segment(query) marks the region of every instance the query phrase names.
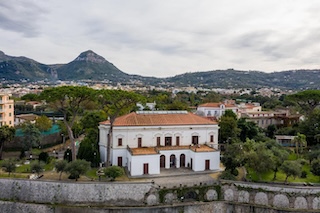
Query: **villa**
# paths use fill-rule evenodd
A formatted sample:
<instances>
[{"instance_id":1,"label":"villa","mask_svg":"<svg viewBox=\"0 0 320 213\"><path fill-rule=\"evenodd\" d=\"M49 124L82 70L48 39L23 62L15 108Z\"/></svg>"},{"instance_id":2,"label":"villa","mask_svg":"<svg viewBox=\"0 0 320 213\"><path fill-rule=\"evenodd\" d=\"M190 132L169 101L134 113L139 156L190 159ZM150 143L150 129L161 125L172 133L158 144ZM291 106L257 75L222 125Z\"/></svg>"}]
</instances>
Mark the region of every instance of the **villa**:
<instances>
[{"instance_id":1,"label":"villa","mask_svg":"<svg viewBox=\"0 0 320 213\"><path fill-rule=\"evenodd\" d=\"M137 111L117 118L113 124L113 130L110 136L110 154L111 164L119 166L126 167L131 176L150 175L160 174L162 169L177 168L185 167L194 171L219 170L220 160L220 152L218 148L218 123L186 111ZM100 123L99 130L100 139L99 143L101 159L102 162L107 162L108 135L110 128L110 121L108 120Z\"/></svg>"}]
</instances>

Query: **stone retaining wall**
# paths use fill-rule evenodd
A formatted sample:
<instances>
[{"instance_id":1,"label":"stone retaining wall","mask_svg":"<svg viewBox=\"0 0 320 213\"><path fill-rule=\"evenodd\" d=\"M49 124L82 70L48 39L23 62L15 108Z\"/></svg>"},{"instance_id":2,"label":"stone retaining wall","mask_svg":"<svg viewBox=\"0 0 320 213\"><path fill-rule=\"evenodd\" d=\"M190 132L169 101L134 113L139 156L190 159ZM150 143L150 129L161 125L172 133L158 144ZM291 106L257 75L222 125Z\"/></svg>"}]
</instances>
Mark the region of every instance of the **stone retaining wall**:
<instances>
[{"instance_id":1,"label":"stone retaining wall","mask_svg":"<svg viewBox=\"0 0 320 213\"><path fill-rule=\"evenodd\" d=\"M12 200L32 203L67 204L95 204L128 206L138 206L145 205L145 196L152 191L153 185L150 183L92 183L66 182L54 182L44 181L26 180L0 179L0 200Z\"/></svg>"}]
</instances>

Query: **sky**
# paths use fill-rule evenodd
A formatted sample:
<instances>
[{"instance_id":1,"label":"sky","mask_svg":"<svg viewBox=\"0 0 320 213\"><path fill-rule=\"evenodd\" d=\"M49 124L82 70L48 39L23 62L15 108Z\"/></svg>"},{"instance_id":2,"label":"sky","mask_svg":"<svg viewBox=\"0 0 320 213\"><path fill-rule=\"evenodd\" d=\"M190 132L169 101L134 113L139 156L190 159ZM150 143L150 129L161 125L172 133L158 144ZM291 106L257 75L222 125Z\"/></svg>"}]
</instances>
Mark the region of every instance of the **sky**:
<instances>
[{"instance_id":1,"label":"sky","mask_svg":"<svg viewBox=\"0 0 320 213\"><path fill-rule=\"evenodd\" d=\"M167 77L189 72L232 69L270 72L299 69L319 69L320 57L320 0L314 0L180 0L63 0L2 0L0 4L0 50L11 56L25 56L45 64L69 63L81 53L87 50L91 50L103 57L121 70L129 74L136 74L146 76Z\"/></svg>"}]
</instances>

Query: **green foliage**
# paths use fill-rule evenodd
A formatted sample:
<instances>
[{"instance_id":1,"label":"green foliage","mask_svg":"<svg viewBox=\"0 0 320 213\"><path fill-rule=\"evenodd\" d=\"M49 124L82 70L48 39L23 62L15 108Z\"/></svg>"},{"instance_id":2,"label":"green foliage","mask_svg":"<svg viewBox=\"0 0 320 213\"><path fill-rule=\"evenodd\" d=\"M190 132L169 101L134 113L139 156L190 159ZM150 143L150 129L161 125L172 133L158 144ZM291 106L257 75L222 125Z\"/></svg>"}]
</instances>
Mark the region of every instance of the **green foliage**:
<instances>
[{"instance_id":1,"label":"green foliage","mask_svg":"<svg viewBox=\"0 0 320 213\"><path fill-rule=\"evenodd\" d=\"M243 155L244 157L243 148L242 150L243 143L234 143L232 144L227 144L225 148L225 151L222 156L221 161L224 165L226 169L227 170L229 170L232 174L236 169L236 168L240 166L244 163L244 160Z\"/></svg>"},{"instance_id":2,"label":"green foliage","mask_svg":"<svg viewBox=\"0 0 320 213\"><path fill-rule=\"evenodd\" d=\"M64 160L68 161L66 162L71 162L72 160L72 150L68 148L68 150L67 148L65 152L64 153Z\"/></svg>"},{"instance_id":3,"label":"green foliage","mask_svg":"<svg viewBox=\"0 0 320 213\"><path fill-rule=\"evenodd\" d=\"M220 126L219 133L219 142L221 143L225 143L229 142L234 138L236 138L240 130L238 129L237 124L237 120L232 116L227 116L223 115L219 123L219 128Z\"/></svg>"},{"instance_id":4,"label":"green foliage","mask_svg":"<svg viewBox=\"0 0 320 213\"><path fill-rule=\"evenodd\" d=\"M242 118L238 120L237 125L240 130L240 132L239 137L241 141L245 142L247 138L250 139L252 139L258 135L258 126L253 122L247 122L245 118Z\"/></svg>"},{"instance_id":5,"label":"green foliage","mask_svg":"<svg viewBox=\"0 0 320 213\"><path fill-rule=\"evenodd\" d=\"M311 171L314 175L319 176L319 182L320 180L320 159L316 159L318 160L314 160L311 165Z\"/></svg>"},{"instance_id":6,"label":"green foliage","mask_svg":"<svg viewBox=\"0 0 320 213\"><path fill-rule=\"evenodd\" d=\"M38 101L39 99L39 95L31 93L30 93L28 94L27 94L21 97L21 100L30 101Z\"/></svg>"},{"instance_id":7,"label":"green foliage","mask_svg":"<svg viewBox=\"0 0 320 213\"><path fill-rule=\"evenodd\" d=\"M0 166L2 167L3 171L8 172L9 177L12 172L15 172L16 168L16 164L14 160L10 159L9 160L5 160L1 162Z\"/></svg>"},{"instance_id":8,"label":"green foliage","mask_svg":"<svg viewBox=\"0 0 320 213\"><path fill-rule=\"evenodd\" d=\"M106 120L107 120L107 116L105 112L101 110L97 111L87 111L81 119L80 122L81 122L81 126L85 129L89 129L94 128L92 129L97 129L99 125L99 122Z\"/></svg>"},{"instance_id":9,"label":"green foliage","mask_svg":"<svg viewBox=\"0 0 320 213\"><path fill-rule=\"evenodd\" d=\"M229 180L236 180L236 176L233 174L232 174L231 170L227 170L223 171L219 177L220 179Z\"/></svg>"},{"instance_id":10,"label":"green foliage","mask_svg":"<svg viewBox=\"0 0 320 213\"><path fill-rule=\"evenodd\" d=\"M307 116L306 120L302 122L300 122L299 127L300 133L304 134L306 137L307 143L309 146L318 144L320 141L320 125L319 127L320 119L320 109L316 108Z\"/></svg>"},{"instance_id":11,"label":"green foliage","mask_svg":"<svg viewBox=\"0 0 320 213\"><path fill-rule=\"evenodd\" d=\"M296 102L307 115L310 115L315 108L320 105L320 90L306 90L290 95L289 95L286 97L288 100Z\"/></svg>"},{"instance_id":12,"label":"green foliage","mask_svg":"<svg viewBox=\"0 0 320 213\"><path fill-rule=\"evenodd\" d=\"M302 168L300 163L296 161L292 161L286 160L284 162L280 168L286 175L285 182L287 182L289 176L298 177L302 174L301 173Z\"/></svg>"},{"instance_id":13,"label":"green foliage","mask_svg":"<svg viewBox=\"0 0 320 213\"><path fill-rule=\"evenodd\" d=\"M61 179L61 177L62 173L66 171L66 169L68 162L65 160L59 160L57 161L56 161L54 166L56 170L57 173L60 173L59 178L60 181Z\"/></svg>"},{"instance_id":14,"label":"green foliage","mask_svg":"<svg viewBox=\"0 0 320 213\"><path fill-rule=\"evenodd\" d=\"M104 172L106 176L107 177L111 178L111 181L114 181L116 178L121 176L124 175L124 171L123 168L122 168L118 166L113 166L106 168L104 171Z\"/></svg>"},{"instance_id":15,"label":"green foliage","mask_svg":"<svg viewBox=\"0 0 320 213\"><path fill-rule=\"evenodd\" d=\"M41 161L45 163L48 163L49 157L48 153L46 152L41 152L39 155L39 161Z\"/></svg>"},{"instance_id":16,"label":"green foliage","mask_svg":"<svg viewBox=\"0 0 320 213\"><path fill-rule=\"evenodd\" d=\"M43 115L39 117L36 120L35 125L39 130L43 132L44 131L46 131L52 128L52 122L47 116Z\"/></svg>"},{"instance_id":17,"label":"green foliage","mask_svg":"<svg viewBox=\"0 0 320 213\"><path fill-rule=\"evenodd\" d=\"M30 123L26 122L28 123L24 123L22 130L24 134L24 138L23 145L25 150L29 150L33 147L37 147L40 145L40 141L41 133L37 127L34 124Z\"/></svg>"},{"instance_id":18,"label":"green foliage","mask_svg":"<svg viewBox=\"0 0 320 213\"><path fill-rule=\"evenodd\" d=\"M6 125L0 127L0 161L2 158L2 152L4 144L4 143L9 142L11 142L14 138L15 133L15 129L14 127L10 127Z\"/></svg>"},{"instance_id":19,"label":"green foliage","mask_svg":"<svg viewBox=\"0 0 320 213\"><path fill-rule=\"evenodd\" d=\"M251 144L247 146L247 147L251 147L252 145L252 148L248 149L247 150L245 154L246 164L255 171L258 175L259 179L261 179L261 174L265 172L269 171L273 168L275 163L272 151L266 148L265 144L260 142L258 143L253 143L249 140L248 139L244 147L246 147L246 145L246 144L251 143Z\"/></svg>"},{"instance_id":20,"label":"green foliage","mask_svg":"<svg viewBox=\"0 0 320 213\"><path fill-rule=\"evenodd\" d=\"M70 174L69 178L78 180L79 179L81 175L85 174L90 168L90 163L84 160L77 160L70 162L66 167L66 171Z\"/></svg>"},{"instance_id":21,"label":"green foliage","mask_svg":"<svg viewBox=\"0 0 320 213\"><path fill-rule=\"evenodd\" d=\"M44 165L42 162L37 162L35 161L31 163L30 166L30 170L33 172L38 174L39 175L42 171L43 173Z\"/></svg>"},{"instance_id":22,"label":"green foliage","mask_svg":"<svg viewBox=\"0 0 320 213\"><path fill-rule=\"evenodd\" d=\"M91 165L94 167L98 166L100 160L98 148L98 135L94 135L96 136L91 138L89 133L83 140L80 144L79 150L78 151L77 158L86 160L87 161L91 162ZM91 129L93 130L89 132L95 132L95 129Z\"/></svg>"},{"instance_id":23,"label":"green foliage","mask_svg":"<svg viewBox=\"0 0 320 213\"><path fill-rule=\"evenodd\" d=\"M40 95L41 99L44 100L55 110L62 113L64 117L64 123L66 127L68 135L71 141L71 145L72 149L75 149L74 133L72 129L75 124L78 115L82 113L86 109L88 104L94 99L94 95L95 91L88 87L82 86L84 87L68 86L60 86L62 87L49 88L44 90ZM75 150L71 153L73 154L72 159L75 159Z\"/></svg>"}]
</instances>

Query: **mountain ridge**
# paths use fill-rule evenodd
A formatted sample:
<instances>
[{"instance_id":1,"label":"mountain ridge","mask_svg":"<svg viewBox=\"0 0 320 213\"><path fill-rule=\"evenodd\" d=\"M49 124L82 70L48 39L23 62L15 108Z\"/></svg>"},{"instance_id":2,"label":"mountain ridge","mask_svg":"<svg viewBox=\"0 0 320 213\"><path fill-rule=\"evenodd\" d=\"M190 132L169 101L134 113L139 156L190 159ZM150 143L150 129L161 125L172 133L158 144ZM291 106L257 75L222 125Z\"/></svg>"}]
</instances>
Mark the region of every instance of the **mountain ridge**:
<instances>
[{"instance_id":1,"label":"mountain ridge","mask_svg":"<svg viewBox=\"0 0 320 213\"><path fill-rule=\"evenodd\" d=\"M151 77L147 77L139 75L134 75L123 72L110 62L90 49L81 53L73 60L66 64L54 64L48 65L40 63L32 59L22 56L17 57L13 56L9 56L0 50L0 78L5 80L20 81L21 79L30 81L49 80L86 80L103 81L112 84L116 84L120 83L150 86L168 85L175 86L190 86L208 88L247 88L274 87L284 89L319 89L320 81L320 70L317 69L311 70L302 69L282 71L268 73L261 71L247 71L230 69L224 70L199 71L193 72L188 72L170 77L163 78Z\"/></svg>"}]
</instances>

